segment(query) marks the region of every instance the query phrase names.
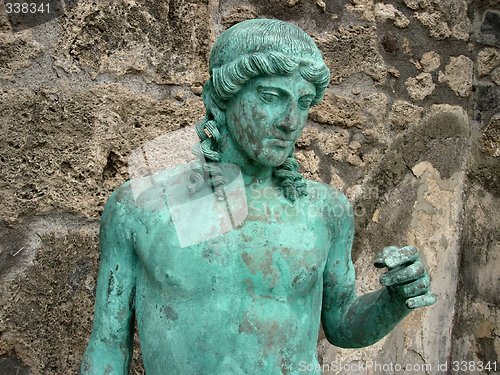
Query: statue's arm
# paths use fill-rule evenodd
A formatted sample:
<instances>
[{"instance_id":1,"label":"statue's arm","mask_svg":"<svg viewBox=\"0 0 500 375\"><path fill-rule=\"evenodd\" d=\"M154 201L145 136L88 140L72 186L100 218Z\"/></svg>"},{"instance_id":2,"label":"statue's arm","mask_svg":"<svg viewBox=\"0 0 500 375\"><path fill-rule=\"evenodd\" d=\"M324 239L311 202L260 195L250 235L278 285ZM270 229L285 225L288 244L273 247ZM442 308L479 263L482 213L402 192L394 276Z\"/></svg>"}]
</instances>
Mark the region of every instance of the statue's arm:
<instances>
[{"instance_id":1,"label":"statue's arm","mask_svg":"<svg viewBox=\"0 0 500 375\"><path fill-rule=\"evenodd\" d=\"M127 197L126 188L123 186L112 194L105 206L101 219L100 236L100 263L97 283L95 307L92 333L84 355L80 371L80 375L128 374L132 350L133 327L132 322L135 287L135 271L136 261L130 224L130 201Z\"/></svg>"},{"instance_id":2,"label":"statue's arm","mask_svg":"<svg viewBox=\"0 0 500 375\"><path fill-rule=\"evenodd\" d=\"M323 290L322 323L327 340L334 345L346 348L356 348L368 346L378 341L390 332L411 310L405 304L405 300L391 293L386 286L376 291L359 297L355 293L355 273L351 255L354 231L354 217L351 205L342 194L338 193L330 204L333 204L335 214L330 219L332 226L333 239L323 277L324 286Z\"/></svg>"}]
</instances>

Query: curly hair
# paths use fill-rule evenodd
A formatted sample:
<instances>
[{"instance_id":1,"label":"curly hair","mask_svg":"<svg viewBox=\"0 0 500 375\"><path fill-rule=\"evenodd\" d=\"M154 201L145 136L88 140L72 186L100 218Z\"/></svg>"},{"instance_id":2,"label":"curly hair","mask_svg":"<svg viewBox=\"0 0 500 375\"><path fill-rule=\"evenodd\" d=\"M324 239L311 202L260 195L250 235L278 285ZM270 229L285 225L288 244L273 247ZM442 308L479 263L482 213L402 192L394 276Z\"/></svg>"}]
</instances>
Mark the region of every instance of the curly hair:
<instances>
[{"instance_id":1,"label":"curly hair","mask_svg":"<svg viewBox=\"0 0 500 375\"><path fill-rule=\"evenodd\" d=\"M198 191L206 181L212 186L218 199L224 199L224 186L226 182L217 163L220 161L219 152L220 129L226 125L225 109L228 101L251 79L267 75L287 75L298 71L304 79L314 84L316 88L316 94L312 104L316 104L321 101L330 78L330 72L323 60L321 53L312 39L300 27L278 20L262 19L246 20L235 25L224 32L218 37L211 51L209 66L210 79L204 84L202 96L206 110L205 118L196 125L196 130L201 142L192 151L206 163L200 162L194 164L187 189L191 193ZM285 196L293 202L300 196L307 195L305 179L298 171L298 164L292 152L282 164L274 169L273 173L283 190Z\"/></svg>"}]
</instances>

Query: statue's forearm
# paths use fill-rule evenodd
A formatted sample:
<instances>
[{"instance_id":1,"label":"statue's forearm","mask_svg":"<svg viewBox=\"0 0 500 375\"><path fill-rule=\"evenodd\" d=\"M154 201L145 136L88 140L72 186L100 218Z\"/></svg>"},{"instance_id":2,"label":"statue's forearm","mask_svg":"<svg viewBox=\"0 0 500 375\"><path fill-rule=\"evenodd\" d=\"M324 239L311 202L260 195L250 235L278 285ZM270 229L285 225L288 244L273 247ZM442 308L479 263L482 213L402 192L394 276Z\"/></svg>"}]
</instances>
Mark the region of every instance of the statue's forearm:
<instances>
[{"instance_id":1,"label":"statue's forearm","mask_svg":"<svg viewBox=\"0 0 500 375\"><path fill-rule=\"evenodd\" d=\"M121 346L115 345L115 346L106 344L98 339L91 339L85 352L80 370L80 375L97 375L106 374L127 375L129 372L129 366L131 358L131 344L127 342L127 345Z\"/></svg>"},{"instance_id":2,"label":"statue's forearm","mask_svg":"<svg viewBox=\"0 0 500 375\"><path fill-rule=\"evenodd\" d=\"M411 311L399 298L390 295L386 287L379 290L356 298L352 302L336 324L328 324L328 321L324 321L324 325L330 329L335 331L335 344L342 347L353 348L365 347L373 344L385 336ZM327 329L324 330L328 337Z\"/></svg>"}]
</instances>

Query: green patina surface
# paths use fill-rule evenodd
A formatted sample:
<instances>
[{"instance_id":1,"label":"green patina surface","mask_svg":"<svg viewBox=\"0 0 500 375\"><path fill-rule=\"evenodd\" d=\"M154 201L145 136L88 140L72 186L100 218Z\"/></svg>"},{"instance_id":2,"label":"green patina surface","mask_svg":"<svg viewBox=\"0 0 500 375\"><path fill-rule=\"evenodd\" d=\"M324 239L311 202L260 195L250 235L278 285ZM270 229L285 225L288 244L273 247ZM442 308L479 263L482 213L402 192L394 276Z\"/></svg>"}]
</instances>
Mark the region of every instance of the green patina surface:
<instances>
[{"instance_id":1,"label":"green patina surface","mask_svg":"<svg viewBox=\"0 0 500 375\"><path fill-rule=\"evenodd\" d=\"M132 352L133 321L137 322L145 371L149 375L180 374L282 374L319 373L316 347L320 321L331 344L353 348L370 345L383 337L414 308L426 306L435 302L435 297L429 293L429 278L416 249L411 247L386 247L375 261L375 266L387 268L378 291L360 297L355 294L355 277L351 254L354 226L351 205L343 194L324 184L303 180L293 157L294 144L305 126L310 106L319 102L328 83L329 73L319 51L310 37L297 27L281 21L260 19L240 23L222 33L213 47L210 62L210 79L205 86L203 96L207 111L205 119L197 125L201 146L197 153L204 159L176 172L164 171L154 176L154 184L138 192L134 187L141 181L128 181L112 194L102 215L100 237L101 253L93 330L81 367L81 374L127 374ZM182 205L193 220L193 225L176 223L172 201L169 197L173 183L185 188L184 203L212 195L218 199L206 200L201 211ZM205 223L215 235L183 245L178 239L196 231L199 222ZM226 164L238 167L241 179L240 195L228 192L234 177L223 168ZM244 216L228 229L224 219L229 213L232 218Z\"/></svg>"}]
</instances>

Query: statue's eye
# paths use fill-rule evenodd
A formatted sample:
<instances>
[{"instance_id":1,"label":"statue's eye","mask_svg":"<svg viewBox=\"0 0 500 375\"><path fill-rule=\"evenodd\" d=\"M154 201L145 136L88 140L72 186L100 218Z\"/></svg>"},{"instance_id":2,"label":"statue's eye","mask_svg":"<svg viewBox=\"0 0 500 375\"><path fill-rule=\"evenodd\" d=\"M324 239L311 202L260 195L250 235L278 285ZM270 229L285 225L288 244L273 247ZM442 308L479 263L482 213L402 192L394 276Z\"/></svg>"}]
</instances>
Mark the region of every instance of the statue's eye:
<instances>
[{"instance_id":1,"label":"statue's eye","mask_svg":"<svg viewBox=\"0 0 500 375\"><path fill-rule=\"evenodd\" d=\"M275 103L279 100L279 96L277 93L265 91L261 91L259 94L262 100L267 103Z\"/></svg>"},{"instance_id":2,"label":"statue's eye","mask_svg":"<svg viewBox=\"0 0 500 375\"><path fill-rule=\"evenodd\" d=\"M300 108L305 109L309 109L312 103L312 98L301 98L298 103Z\"/></svg>"}]
</instances>

